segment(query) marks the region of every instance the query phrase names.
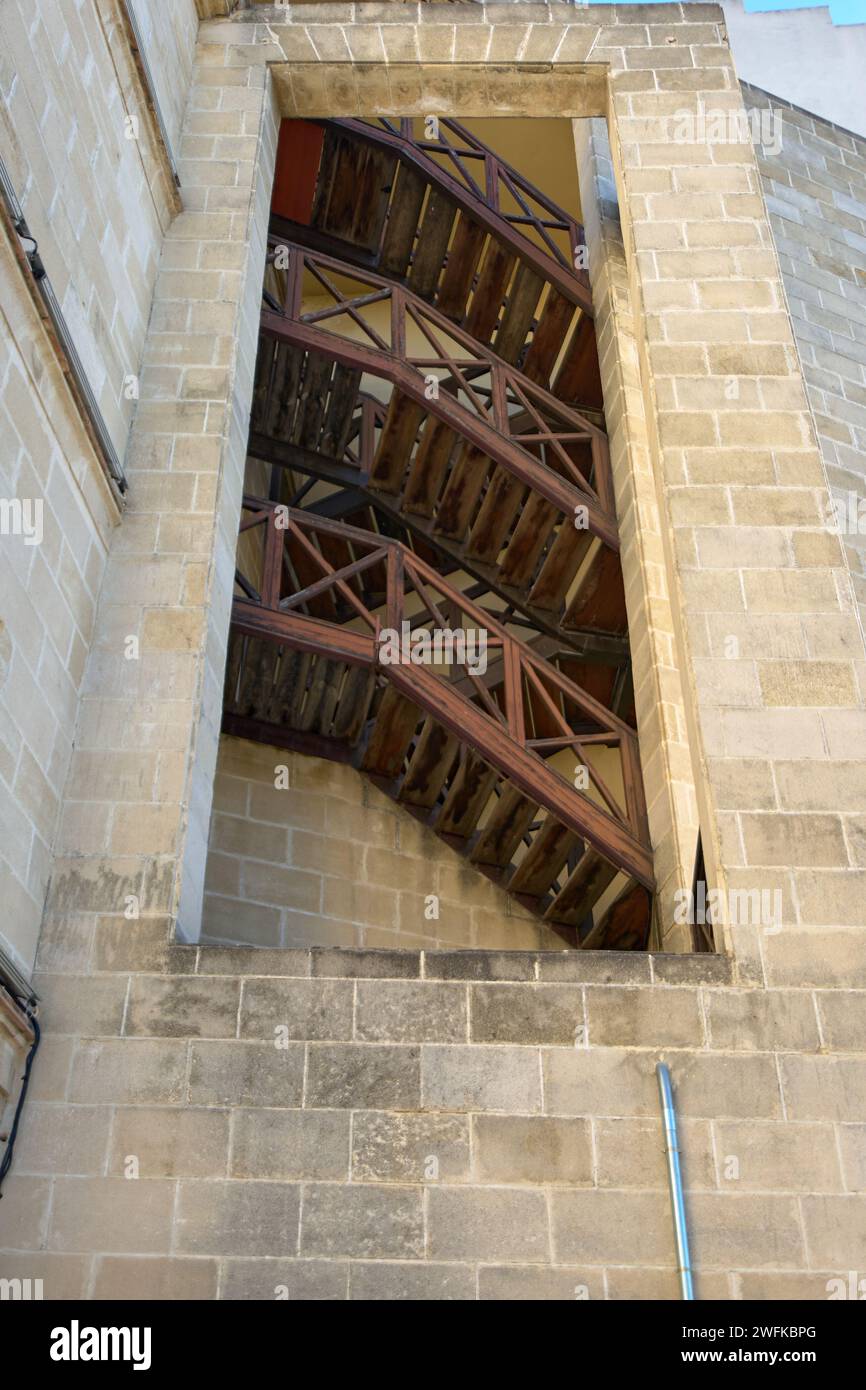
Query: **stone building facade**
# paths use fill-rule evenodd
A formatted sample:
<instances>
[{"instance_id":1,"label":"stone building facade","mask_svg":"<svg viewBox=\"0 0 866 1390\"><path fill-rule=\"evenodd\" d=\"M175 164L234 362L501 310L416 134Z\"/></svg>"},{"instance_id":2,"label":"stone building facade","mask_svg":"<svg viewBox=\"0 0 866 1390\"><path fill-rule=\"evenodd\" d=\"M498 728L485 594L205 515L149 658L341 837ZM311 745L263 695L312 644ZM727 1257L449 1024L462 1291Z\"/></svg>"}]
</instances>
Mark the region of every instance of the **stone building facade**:
<instances>
[{"instance_id":1,"label":"stone building facade","mask_svg":"<svg viewBox=\"0 0 866 1390\"><path fill-rule=\"evenodd\" d=\"M136 1L163 120L161 130L120 0L80 0L64 29L49 3L4 10L3 156L126 469L125 494L109 481L68 385L8 227L3 243L3 486L7 496L44 500L44 542L4 533L0 661L5 797L3 950L25 976L34 965L43 1037L0 1218L3 1275L44 1279L46 1297L345 1298L675 1298L676 1270L653 1070L659 1058L671 1065L683 1128L686 1198L701 1298L826 1298L828 1281L860 1268L866 1225L866 891L866 732L860 531L829 526L828 496L858 497L864 462L864 141L739 84L716 5L364 4L237 6L218 0L164 7ZM283 117L430 114L572 119L611 452L660 923L652 952L554 951L484 883L469 884L444 856L429 869L470 915L474 951L400 940L400 903L427 854L411 820L359 792L352 773L291 754L284 813L261 821L305 842L296 867L366 905L320 909L322 936L285 945L301 874L274 889L274 915L201 936L211 825L251 798L267 752L217 770L224 675L277 133ZM690 885L699 827L709 886L726 895L780 894L779 920L716 920L716 953L698 953L673 912L677 891ZM376 899L358 891L353 855L393 914L362 939L344 933ZM770 110L782 127L760 127L756 152L747 113Z\"/></svg>"}]
</instances>

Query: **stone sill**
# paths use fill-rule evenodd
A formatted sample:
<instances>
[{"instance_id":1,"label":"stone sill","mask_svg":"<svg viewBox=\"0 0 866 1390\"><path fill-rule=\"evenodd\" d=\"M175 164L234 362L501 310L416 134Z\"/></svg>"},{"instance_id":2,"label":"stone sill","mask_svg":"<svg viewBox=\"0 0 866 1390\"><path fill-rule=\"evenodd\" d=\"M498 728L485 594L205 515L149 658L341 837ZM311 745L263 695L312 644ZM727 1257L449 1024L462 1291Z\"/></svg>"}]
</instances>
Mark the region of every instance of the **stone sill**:
<instances>
[{"instance_id":1,"label":"stone sill","mask_svg":"<svg viewBox=\"0 0 866 1390\"><path fill-rule=\"evenodd\" d=\"M732 983L732 958L708 953L649 953L602 951L523 952L472 950L436 950L424 951L320 947L280 949L207 945L174 947L176 952L198 952L194 970L201 975L257 976L335 978L496 981L533 981L635 985L670 984L685 985Z\"/></svg>"}]
</instances>

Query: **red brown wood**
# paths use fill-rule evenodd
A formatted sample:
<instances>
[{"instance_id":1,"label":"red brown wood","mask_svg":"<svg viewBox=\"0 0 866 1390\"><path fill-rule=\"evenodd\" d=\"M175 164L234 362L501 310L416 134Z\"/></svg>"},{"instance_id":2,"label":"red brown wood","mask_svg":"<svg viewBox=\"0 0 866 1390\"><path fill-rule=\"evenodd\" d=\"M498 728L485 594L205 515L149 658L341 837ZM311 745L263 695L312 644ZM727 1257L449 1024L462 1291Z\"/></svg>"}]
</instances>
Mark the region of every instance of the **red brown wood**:
<instances>
[{"instance_id":1,"label":"red brown wood","mask_svg":"<svg viewBox=\"0 0 866 1390\"><path fill-rule=\"evenodd\" d=\"M585 273L567 266L521 232L518 224L512 223L477 184L472 188L453 176L428 154L423 143L417 141L408 133L402 135L355 118L332 123L360 138L392 150L402 162L422 173L426 181L447 194L454 205L476 220L522 261L588 314L592 315L592 299ZM489 150L497 171L507 170L514 185L524 190L549 211L553 210L553 217L567 228L573 227L572 240L574 251L583 241L583 230L524 177ZM451 121L451 127L460 130L463 137L471 139L480 151L485 149L477 139Z\"/></svg>"}]
</instances>

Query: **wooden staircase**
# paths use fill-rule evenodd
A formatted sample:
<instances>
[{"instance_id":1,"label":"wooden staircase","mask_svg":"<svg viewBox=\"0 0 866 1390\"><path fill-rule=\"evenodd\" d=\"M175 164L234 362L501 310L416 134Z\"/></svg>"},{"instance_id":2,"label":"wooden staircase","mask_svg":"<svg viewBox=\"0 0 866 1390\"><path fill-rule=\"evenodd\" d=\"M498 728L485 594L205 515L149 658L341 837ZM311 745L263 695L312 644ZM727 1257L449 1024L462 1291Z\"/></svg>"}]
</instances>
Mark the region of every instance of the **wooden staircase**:
<instances>
[{"instance_id":1,"label":"wooden staircase","mask_svg":"<svg viewBox=\"0 0 866 1390\"><path fill-rule=\"evenodd\" d=\"M435 139L415 132L416 122L382 120L284 121L280 140L287 153L300 142L317 162L315 189L307 207L292 206L295 217L274 216L273 227L279 236L382 274L403 285L511 364L519 365L530 380L548 387L559 400L600 411L602 396L582 226L456 120L439 120ZM278 187L274 211L280 207Z\"/></svg>"},{"instance_id":2,"label":"wooden staircase","mask_svg":"<svg viewBox=\"0 0 866 1390\"><path fill-rule=\"evenodd\" d=\"M233 734L351 764L575 947L644 948L649 932L653 875L636 737L619 544L587 276L578 263L584 235L578 223L455 121L440 121L436 138L424 141L411 121L284 122L273 208L249 444L251 491L243 504L223 724ZM484 670L465 655L438 661L388 660L383 631L413 635L485 633Z\"/></svg>"},{"instance_id":3,"label":"wooden staircase","mask_svg":"<svg viewBox=\"0 0 866 1390\"><path fill-rule=\"evenodd\" d=\"M242 535L245 569L239 567L225 695L226 731L352 764L576 946L609 945L608 930L618 924L620 944L644 945L653 880L635 732L522 642L401 543L267 502L247 497ZM497 661L485 682L470 658L456 660L445 673L433 665L383 659L383 629L401 633L404 622L414 631L484 632ZM621 889L609 913L594 921L592 910L618 877ZM571 783L553 760L565 752ZM599 766L600 749L608 750L604 773Z\"/></svg>"},{"instance_id":4,"label":"wooden staircase","mask_svg":"<svg viewBox=\"0 0 866 1390\"><path fill-rule=\"evenodd\" d=\"M560 401L412 295L372 273L355 271L335 260L271 238L273 259L280 247L287 252L287 272L270 280L256 375L249 453L272 465L364 489L368 497L467 570L547 632L565 637L595 630L622 635L626 621L606 435L594 421ZM308 275L328 288L324 304L305 312L299 290ZM375 377L391 392L387 402L362 389L362 380ZM388 335L369 311L373 303L389 309ZM415 352L406 344L413 327L425 346ZM358 342L360 331L366 334L370 347Z\"/></svg>"}]
</instances>

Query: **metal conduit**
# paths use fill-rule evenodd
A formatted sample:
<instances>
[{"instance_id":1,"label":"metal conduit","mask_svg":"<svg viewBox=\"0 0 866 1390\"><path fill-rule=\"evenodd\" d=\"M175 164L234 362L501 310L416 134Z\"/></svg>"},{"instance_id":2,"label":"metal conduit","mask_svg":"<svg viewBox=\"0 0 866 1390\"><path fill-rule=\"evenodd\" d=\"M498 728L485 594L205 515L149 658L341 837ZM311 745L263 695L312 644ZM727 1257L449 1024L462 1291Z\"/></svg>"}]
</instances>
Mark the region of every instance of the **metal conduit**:
<instances>
[{"instance_id":1,"label":"metal conduit","mask_svg":"<svg viewBox=\"0 0 866 1390\"><path fill-rule=\"evenodd\" d=\"M681 1171L677 1127L671 1076L666 1063L659 1062L656 1067L663 1123L668 1174L676 1247L678 1272L682 1300L695 1300L692 1275Z\"/></svg>"}]
</instances>

